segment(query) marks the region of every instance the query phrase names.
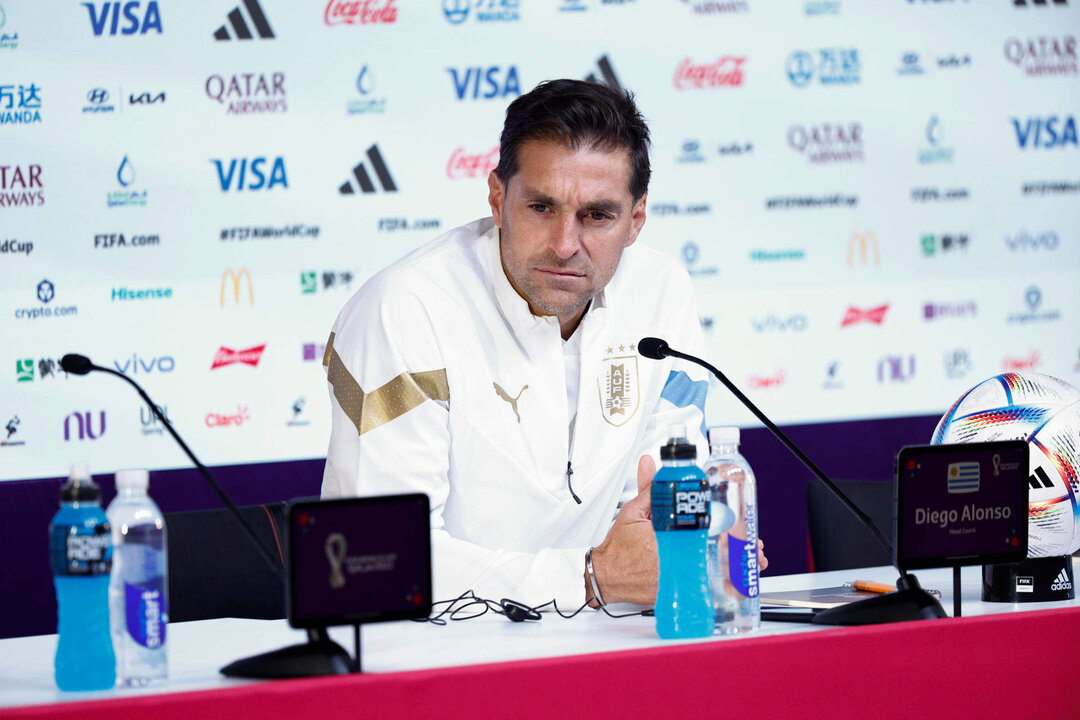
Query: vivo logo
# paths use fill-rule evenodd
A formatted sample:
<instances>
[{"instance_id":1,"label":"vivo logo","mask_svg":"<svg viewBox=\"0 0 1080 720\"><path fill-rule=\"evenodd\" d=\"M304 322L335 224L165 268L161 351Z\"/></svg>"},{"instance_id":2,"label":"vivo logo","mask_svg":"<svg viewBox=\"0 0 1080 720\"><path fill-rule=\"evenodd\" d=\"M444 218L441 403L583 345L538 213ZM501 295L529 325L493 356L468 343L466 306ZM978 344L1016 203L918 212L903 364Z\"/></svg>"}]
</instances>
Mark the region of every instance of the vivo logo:
<instances>
[{"instance_id":1,"label":"vivo logo","mask_svg":"<svg viewBox=\"0 0 1080 720\"><path fill-rule=\"evenodd\" d=\"M773 314L769 314L763 318L752 318L751 323L755 331L759 333L771 331L784 332L788 331L795 332L802 332L808 329L808 317L804 314L795 314L784 317L777 316Z\"/></svg>"},{"instance_id":2,"label":"vivo logo","mask_svg":"<svg viewBox=\"0 0 1080 720\"><path fill-rule=\"evenodd\" d=\"M283 158L279 156L271 160L263 157L232 159L228 161L216 160L210 161L215 165L220 186L223 192L234 190L241 191L245 190L254 191L263 189L270 190L278 186L288 189L288 182ZM273 163L269 169L269 178L267 178L266 167L267 162Z\"/></svg>"},{"instance_id":3,"label":"vivo logo","mask_svg":"<svg viewBox=\"0 0 1080 720\"><path fill-rule=\"evenodd\" d=\"M99 416L99 427L95 435L93 424L93 413L88 411L84 413L75 412L68 415L64 421L64 441L70 441L71 435L72 419L74 418L77 431L77 439L82 440L86 439L95 440L99 438L104 434L106 429L105 416L105 411L100 411Z\"/></svg>"},{"instance_id":4,"label":"vivo logo","mask_svg":"<svg viewBox=\"0 0 1080 720\"><path fill-rule=\"evenodd\" d=\"M1053 231L1048 231L1038 234L1031 234L1025 231L1022 231L1014 236L1006 236L1005 241L1006 245L1010 251L1027 250L1048 250L1052 251L1058 249L1060 242L1058 234Z\"/></svg>"},{"instance_id":5,"label":"vivo logo","mask_svg":"<svg viewBox=\"0 0 1080 720\"><path fill-rule=\"evenodd\" d=\"M446 68L452 77L455 92L458 100L503 98L509 95L517 96L521 94L519 78L516 66L511 65L504 69L499 66L481 67L471 67L462 69L454 68Z\"/></svg>"},{"instance_id":6,"label":"vivo logo","mask_svg":"<svg viewBox=\"0 0 1080 720\"><path fill-rule=\"evenodd\" d=\"M114 365L118 371L126 375L128 374L149 373L155 370L162 373L173 372L175 365L174 357L168 356L157 357L146 359L141 357L134 353L130 359L125 359L122 363L118 360L114 360Z\"/></svg>"}]
</instances>

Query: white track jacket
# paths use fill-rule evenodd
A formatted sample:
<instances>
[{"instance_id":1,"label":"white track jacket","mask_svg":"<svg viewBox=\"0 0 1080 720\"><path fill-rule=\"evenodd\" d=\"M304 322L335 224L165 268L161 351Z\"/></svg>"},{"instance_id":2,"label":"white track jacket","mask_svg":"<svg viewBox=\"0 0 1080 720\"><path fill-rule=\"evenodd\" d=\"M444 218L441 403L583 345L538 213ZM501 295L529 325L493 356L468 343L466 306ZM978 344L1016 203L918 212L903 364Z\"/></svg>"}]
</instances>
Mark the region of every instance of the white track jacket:
<instances>
[{"instance_id":1,"label":"white track jacket","mask_svg":"<svg viewBox=\"0 0 1080 720\"><path fill-rule=\"evenodd\" d=\"M636 466L642 453L657 456L672 424L682 424L703 452L703 411L707 382L703 369L673 359L651 360L636 354L637 341L646 336L664 337L673 348L700 355L703 345L697 311L688 275L672 258L636 244L625 251L612 281L593 301L580 326L580 379L574 437L570 438L562 338L556 317L535 317L507 280L501 265L498 229L489 217L448 232L373 276L349 301L336 319L324 356L334 417L321 494L326 497L424 492L431 500L434 600L450 599L469 589L486 598L508 597L534 606L555 599L564 611L584 603L584 553L604 540L620 504L636 495Z\"/></svg>"}]
</instances>

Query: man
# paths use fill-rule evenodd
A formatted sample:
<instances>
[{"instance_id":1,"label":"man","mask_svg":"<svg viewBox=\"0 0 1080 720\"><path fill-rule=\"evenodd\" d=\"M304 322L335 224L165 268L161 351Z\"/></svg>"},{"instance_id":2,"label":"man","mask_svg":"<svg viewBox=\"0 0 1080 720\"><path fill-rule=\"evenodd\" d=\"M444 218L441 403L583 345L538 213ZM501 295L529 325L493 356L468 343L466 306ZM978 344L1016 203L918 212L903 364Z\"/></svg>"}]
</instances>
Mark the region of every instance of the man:
<instances>
[{"instance_id":1,"label":"man","mask_svg":"<svg viewBox=\"0 0 1080 720\"><path fill-rule=\"evenodd\" d=\"M655 540L649 517L649 483L655 470L653 456L674 425L683 425L701 449L706 378L699 368L643 359L635 353L638 339L654 334L694 353L703 348L698 317L687 273L668 257L633 245L645 221L649 169L647 128L630 96L596 84L560 79L543 84L510 104L501 138L499 166L489 176L490 217L448 232L372 277L347 304L334 325L324 358L333 405L333 426L322 490L324 497L424 491L431 500L435 599L450 599L469 589L486 598L508 597L534 606L555 599L562 608L621 601L653 604L657 579Z\"/></svg>"}]
</instances>

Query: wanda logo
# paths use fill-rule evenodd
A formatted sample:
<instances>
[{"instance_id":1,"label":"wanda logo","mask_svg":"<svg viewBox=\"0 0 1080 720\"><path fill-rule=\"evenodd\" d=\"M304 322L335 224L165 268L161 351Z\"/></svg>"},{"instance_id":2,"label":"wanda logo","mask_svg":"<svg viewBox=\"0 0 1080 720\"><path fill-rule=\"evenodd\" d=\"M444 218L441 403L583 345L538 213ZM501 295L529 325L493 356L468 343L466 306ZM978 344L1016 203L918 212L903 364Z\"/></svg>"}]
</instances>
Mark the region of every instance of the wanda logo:
<instances>
[{"instance_id":1,"label":"wanda logo","mask_svg":"<svg viewBox=\"0 0 1080 720\"><path fill-rule=\"evenodd\" d=\"M242 350L235 350L222 346L215 355L212 363L211 370L238 363L248 365L256 368L265 349L265 344Z\"/></svg>"},{"instance_id":2,"label":"wanda logo","mask_svg":"<svg viewBox=\"0 0 1080 720\"><path fill-rule=\"evenodd\" d=\"M679 90L713 88L727 86L742 86L744 75L743 66L747 57L723 56L714 62L697 65L689 58L684 58L677 66L674 77L674 87Z\"/></svg>"},{"instance_id":3,"label":"wanda logo","mask_svg":"<svg viewBox=\"0 0 1080 720\"><path fill-rule=\"evenodd\" d=\"M486 178L495 168L498 164L499 158L499 145L484 153L471 154L466 152L464 147L458 147L452 154L447 164L446 171L447 177L451 179L472 178Z\"/></svg>"},{"instance_id":4,"label":"wanda logo","mask_svg":"<svg viewBox=\"0 0 1080 720\"><path fill-rule=\"evenodd\" d=\"M354 25L359 24L386 24L395 23L397 19L397 9L395 5L395 0L329 0L324 13L325 24L329 26L344 24Z\"/></svg>"}]
</instances>

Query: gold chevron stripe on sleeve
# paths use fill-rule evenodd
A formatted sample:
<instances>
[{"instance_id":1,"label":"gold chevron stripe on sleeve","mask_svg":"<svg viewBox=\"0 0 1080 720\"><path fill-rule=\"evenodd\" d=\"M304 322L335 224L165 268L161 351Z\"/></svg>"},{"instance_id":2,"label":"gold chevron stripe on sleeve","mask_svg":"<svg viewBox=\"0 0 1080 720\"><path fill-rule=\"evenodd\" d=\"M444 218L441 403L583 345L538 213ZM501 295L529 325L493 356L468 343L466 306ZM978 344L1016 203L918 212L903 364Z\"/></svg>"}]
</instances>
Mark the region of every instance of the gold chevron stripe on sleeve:
<instances>
[{"instance_id":1,"label":"gold chevron stripe on sleeve","mask_svg":"<svg viewBox=\"0 0 1080 720\"><path fill-rule=\"evenodd\" d=\"M445 369L412 373L402 373L375 390L365 393L333 348L334 336L333 332L328 341L323 363L327 368L329 381L338 404L356 427L359 436L397 418L428 400L449 401L449 390Z\"/></svg>"}]
</instances>

